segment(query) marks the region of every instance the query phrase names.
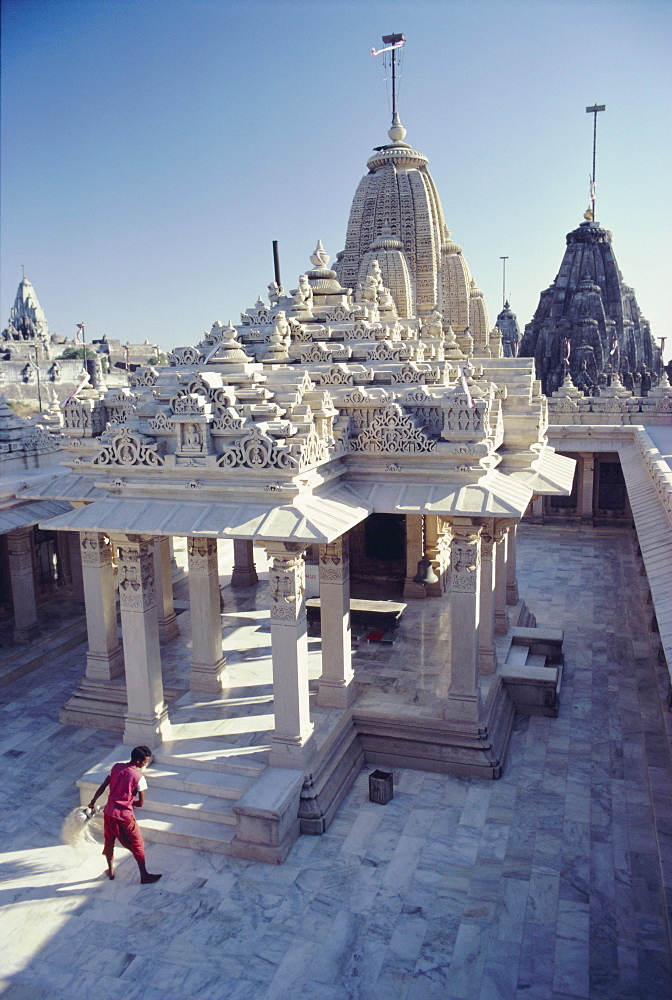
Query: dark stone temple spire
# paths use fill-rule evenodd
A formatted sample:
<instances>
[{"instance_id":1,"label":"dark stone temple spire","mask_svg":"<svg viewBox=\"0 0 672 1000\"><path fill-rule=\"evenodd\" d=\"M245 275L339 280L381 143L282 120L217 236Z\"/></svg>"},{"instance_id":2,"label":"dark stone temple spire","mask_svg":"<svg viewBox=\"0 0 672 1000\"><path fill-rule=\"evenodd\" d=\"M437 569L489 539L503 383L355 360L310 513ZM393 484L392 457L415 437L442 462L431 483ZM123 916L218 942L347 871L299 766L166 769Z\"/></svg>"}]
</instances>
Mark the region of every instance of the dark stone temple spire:
<instances>
[{"instance_id":1,"label":"dark stone temple spire","mask_svg":"<svg viewBox=\"0 0 672 1000\"><path fill-rule=\"evenodd\" d=\"M586 370L595 385L613 372L619 372L626 386L645 367L647 371L659 374L661 369L661 354L651 335L649 324L643 317L636 300L634 290L624 283L612 249L612 234L595 222L587 221L566 236L567 246L559 272L550 287L542 292L532 321L526 325L519 352L519 356L534 357L538 376L542 381L543 390L548 396L561 385L565 376L567 349L569 372L574 381Z\"/></svg>"},{"instance_id":2,"label":"dark stone temple spire","mask_svg":"<svg viewBox=\"0 0 672 1000\"><path fill-rule=\"evenodd\" d=\"M505 357L517 357L520 345L520 331L516 314L511 309L508 299L497 317L495 325L500 331L502 335L502 346Z\"/></svg>"}]
</instances>

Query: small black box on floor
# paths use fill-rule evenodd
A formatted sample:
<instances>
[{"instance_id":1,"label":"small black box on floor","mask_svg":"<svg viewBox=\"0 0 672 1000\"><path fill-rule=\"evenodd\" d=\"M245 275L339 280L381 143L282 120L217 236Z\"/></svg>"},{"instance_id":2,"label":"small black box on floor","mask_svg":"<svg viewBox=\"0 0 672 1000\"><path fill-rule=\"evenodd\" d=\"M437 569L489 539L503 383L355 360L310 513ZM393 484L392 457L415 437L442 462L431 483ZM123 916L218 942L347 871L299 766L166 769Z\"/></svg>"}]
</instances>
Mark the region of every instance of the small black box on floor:
<instances>
[{"instance_id":1,"label":"small black box on floor","mask_svg":"<svg viewBox=\"0 0 672 1000\"><path fill-rule=\"evenodd\" d=\"M369 797L370 801L380 804L387 804L393 797L393 773L379 770L375 770L369 776Z\"/></svg>"}]
</instances>

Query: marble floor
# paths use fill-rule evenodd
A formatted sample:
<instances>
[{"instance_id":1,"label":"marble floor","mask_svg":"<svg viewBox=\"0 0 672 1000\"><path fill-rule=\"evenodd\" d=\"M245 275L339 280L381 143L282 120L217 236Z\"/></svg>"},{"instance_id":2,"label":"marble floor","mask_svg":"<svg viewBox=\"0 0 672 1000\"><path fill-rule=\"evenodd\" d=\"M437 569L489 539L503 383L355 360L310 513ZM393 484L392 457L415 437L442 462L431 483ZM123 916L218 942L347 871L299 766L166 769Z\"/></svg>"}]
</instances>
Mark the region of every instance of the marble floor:
<instances>
[{"instance_id":1,"label":"marble floor","mask_svg":"<svg viewBox=\"0 0 672 1000\"><path fill-rule=\"evenodd\" d=\"M672 991L669 919L672 909L672 791L669 715L662 708L666 677L651 648L645 583L635 562L632 535L625 530L523 526L519 545L520 591L539 623L564 627L566 660L560 716L517 719L504 776L495 782L408 771L395 771L395 797L386 807L368 803L366 771L362 772L325 836L300 838L285 864L277 867L161 845L148 845L149 868L165 872L160 884L140 887L133 859L121 855L116 881L103 879L101 857L93 846L77 852L58 843L61 818L78 800L74 780L119 742L113 734L60 725L57 715L82 670L77 649L0 690L0 995L11 1000L285 1000L519 1000L599 1000L664 1000ZM422 635L428 663L444 640L431 624L435 601L415 604L416 622L391 650L369 650L376 672L391 666L403 676L417 658L417 625L428 615ZM250 614L260 609L235 606L235 627ZM255 626L259 651L270 638ZM370 669L358 656L357 672ZM271 679L261 672L259 690Z\"/></svg>"}]
</instances>

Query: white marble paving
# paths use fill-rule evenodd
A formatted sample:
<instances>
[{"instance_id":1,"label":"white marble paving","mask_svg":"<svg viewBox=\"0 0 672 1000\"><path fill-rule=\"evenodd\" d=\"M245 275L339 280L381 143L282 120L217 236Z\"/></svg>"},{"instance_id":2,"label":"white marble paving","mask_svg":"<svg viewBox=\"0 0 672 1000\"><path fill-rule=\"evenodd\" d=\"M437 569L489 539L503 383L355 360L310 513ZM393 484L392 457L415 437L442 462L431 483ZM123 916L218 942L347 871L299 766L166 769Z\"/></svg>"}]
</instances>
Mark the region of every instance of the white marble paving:
<instances>
[{"instance_id":1,"label":"white marble paving","mask_svg":"<svg viewBox=\"0 0 672 1000\"><path fill-rule=\"evenodd\" d=\"M385 808L367 802L367 773L360 776L324 837L301 837L283 866L270 866L164 845L148 845L149 867L165 872L157 886L140 886L132 859L120 851L117 879L104 880L102 860L95 846L78 853L57 843L61 817L77 800L74 780L114 748L115 735L60 726L56 714L77 680L76 651L0 691L0 993L11 1000L283 1000L577 1000L658 1000L669 995L672 984L664 892L672 888L660 850L671 828L667 795L672 775L641 586L628 532L582 529L573 537L551 529L522 528L520 545L521 591L540 622L565 627L567 664L559 719L518 719L503 779L493 783L410 771L395 772L395 797ZM234 683L219 704L190 695L181 701L178 742L195 768L208 747L198 741L199 725L215 712L225 717L226 746L248 767L253 750L262 754L272 705L263 608L234 608L237 599L227 591L232 625L224 634L250 640L230 669ZM372 690L381 659L356 659L357 670ZM429 625L423 636L426 660L436 655ZM261 742L250 747L252 730Z\"/></svg>"}]
</instances>

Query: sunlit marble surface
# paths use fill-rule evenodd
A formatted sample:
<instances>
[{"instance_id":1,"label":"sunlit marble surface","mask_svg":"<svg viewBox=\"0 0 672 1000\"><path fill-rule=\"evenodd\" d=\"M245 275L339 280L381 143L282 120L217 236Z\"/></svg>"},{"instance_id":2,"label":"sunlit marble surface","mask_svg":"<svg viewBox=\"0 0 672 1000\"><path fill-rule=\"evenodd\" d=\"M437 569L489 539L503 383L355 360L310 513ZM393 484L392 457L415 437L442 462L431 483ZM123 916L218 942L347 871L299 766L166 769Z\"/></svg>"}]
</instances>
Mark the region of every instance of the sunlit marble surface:
<instances>
[{"instance_id":1,"label":"sunlit marble surface","mask_svg":"<svg viewBox=\"0 0 672 1000\"><path fill-rule=\"evenodd\" d=\"M78 853L57 843L62 816L78 801L74 780L119 742L113 734L61 726L57 714L83 668L80 648L0 691L0 942L0 992L12 1000L221 1000L488 1000L657 999L669 996L672 983L664 899L672 896L670 717L660 711L664 674L652 654L643 578L638 575L629 533L604 529L525 528L519 546L521 592L540 623L565 627L566 666L559 719L518 719L504 776L494 783L400 770L395 773L395 798L385 807L367 802L367 773L362 773L325 836L300 838L284 866L276 867L160 845L148 845L149 868L165 872L157 886L140 886L132 859L120 852L117 878L112 884L102 877L102 859L94 846ZM269 682L268 635L254 630L257 644L249 662L257 673L254 700L227 708L259 716L259 734L264 732ZM394 647L393 656L413 669L418 643L407 638ZM237 604L230 634L262 621ZM213 711L213 706L186 700L187 726ZM425 656L432 656L431 627L424 630ZM434 601L416 604L432 618ZM235 599L225 590L225 616ZM444 637L437 634L433 655L438 656Z\"/></svg>"}]
</instances>

